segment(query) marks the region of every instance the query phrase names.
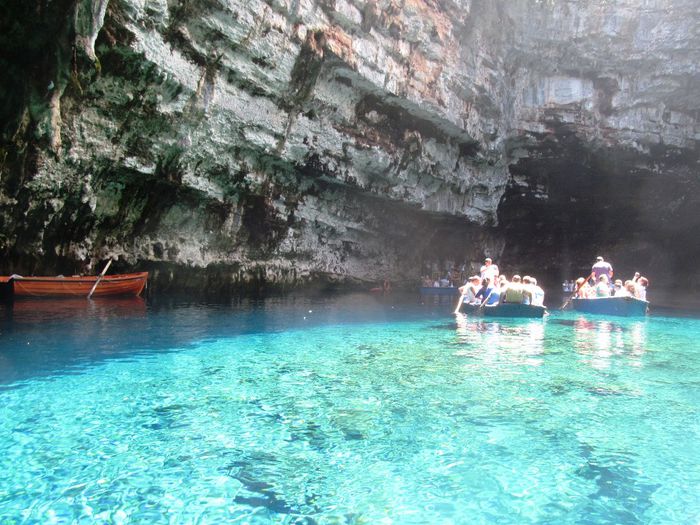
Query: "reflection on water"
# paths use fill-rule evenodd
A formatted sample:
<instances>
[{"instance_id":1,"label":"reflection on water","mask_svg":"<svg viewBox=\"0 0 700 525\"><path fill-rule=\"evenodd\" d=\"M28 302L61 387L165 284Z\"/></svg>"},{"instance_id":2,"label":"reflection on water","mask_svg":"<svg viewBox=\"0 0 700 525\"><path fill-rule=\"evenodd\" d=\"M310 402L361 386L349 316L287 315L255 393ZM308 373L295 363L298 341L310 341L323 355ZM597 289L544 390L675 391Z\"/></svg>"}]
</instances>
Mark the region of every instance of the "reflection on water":
<instances>
[{"instance_id":1,"label":"reflection on water","mask_svg":"<svg viewBox=\"0 0 700 525\"><path fill-rule=\"evenodd\" d=\"M43 323L55 321L74 319L97 319L104 320L138 316L143 317L147 311L145 299L139 297L117 297L113 298L97 298L93 299L81 298L49 299L26 299L16 300L7 310L6 314L14 323Z\"/></svg>"},{"instance_id":2,"label":"reflection on water","mask_svg":"<svg viewBox=\"0 0 700 525\"><path fill-rule=\"evenodd\" d=\"M573 322L574 348L579 354L585 357L594 368L604 369L609 367L614 356L625 355L629 356L634 366L642 366L641 356L646 352L647 320L623 320L617 321L592 319L580 317Z\"/></svg>"},{"instance_id":3,"label":"reflection on water","mask_svg":"<svg viewBox=\"0 0 700 525\"><path fill-rule=\"evenodd\" d=\"M541 358L544 348L546 321L541 319L531 320L515 319L493 320L474 317L462 314L456 314L458 344L466 346L456 353L461 356L478 358L484 361L496 363L503 361L507 361L513 364L524 364L532 366L539 366L543 363Z\"/></svg>"}]
</instances>

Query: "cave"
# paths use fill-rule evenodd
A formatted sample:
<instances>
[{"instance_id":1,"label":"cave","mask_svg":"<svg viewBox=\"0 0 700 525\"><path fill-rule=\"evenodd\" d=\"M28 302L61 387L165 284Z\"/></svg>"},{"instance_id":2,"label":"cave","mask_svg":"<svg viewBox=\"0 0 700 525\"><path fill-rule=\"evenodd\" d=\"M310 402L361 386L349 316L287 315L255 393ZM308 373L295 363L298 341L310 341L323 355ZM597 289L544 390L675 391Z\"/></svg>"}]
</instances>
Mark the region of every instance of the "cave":
<instances>
[{"instance_id":1,"label":"cave","mask_svg":"<svg viewBox=\"0 0 700 525\"><path fill-rule=\"evenodd\" d=\"M700 73L699 13L694 1L646 2L527 1L363 2L222 2L40 1L33 5L9 0L0 27L1 105L0 182L0 273L45 274L94 272L110 257L118 271L153 270L153 291L210 287L229 292L326 285L364 288L389 277L396 286L413 289L426 272L443 272L454 266L477 267L486 255L496 259L504 271L537 274L551 291L563 280L586 274L598 254L613 262L622 277L641 270L659 290L697 294L700 281L692 266L700 251L698 241Z\"/></svg>"}]
</instances>

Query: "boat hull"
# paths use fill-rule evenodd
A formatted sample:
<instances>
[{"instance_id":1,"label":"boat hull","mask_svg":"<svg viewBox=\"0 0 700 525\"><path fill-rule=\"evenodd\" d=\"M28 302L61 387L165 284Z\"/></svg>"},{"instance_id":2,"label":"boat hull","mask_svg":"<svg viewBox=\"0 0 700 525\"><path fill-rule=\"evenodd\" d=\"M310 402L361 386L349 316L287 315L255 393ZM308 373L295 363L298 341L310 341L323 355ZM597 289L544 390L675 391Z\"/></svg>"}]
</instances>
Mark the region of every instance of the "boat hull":
<instances>
[{"instance_id":1,"label":"boat hull","mask_svg":"<svg viewBox=\"0 0 700 525\"><path fill-rule=\"evenodd\" d=\"M579 312L602 315L619 316L624 316L628 317L637 316L645 316L647 312L649 303L645 301L631 297L605 297L601 298L582 299L576 298L571 301L574 309Z\"/></svg>"},{"instance_id":2,"label":"boat hull","mask_svg":"<svg viewBox=\"0 0 700 525\"><path fill-rule=\"evenodd\" d=\"M62 277L25 277L13 276L12 280L14 297L87 297L97 280L98 276ZM92 295L94 297L140 295L147 284L148 272L138 273L115 275L102 277Z\"/></svg>"},{"instance_id":3,"label":"boat hull","mask_svg":"<svg viewBox=\"0 0 700 525\"><path fill-rule=\"evenodd\" d=\"M547 310L544 306L537 306L513 303L504 303L495 305L482 307L475 305L463 305L463 312L472 315L482 315L486 317L524 318L542 318Z\"/></svg>"}]
</instances>

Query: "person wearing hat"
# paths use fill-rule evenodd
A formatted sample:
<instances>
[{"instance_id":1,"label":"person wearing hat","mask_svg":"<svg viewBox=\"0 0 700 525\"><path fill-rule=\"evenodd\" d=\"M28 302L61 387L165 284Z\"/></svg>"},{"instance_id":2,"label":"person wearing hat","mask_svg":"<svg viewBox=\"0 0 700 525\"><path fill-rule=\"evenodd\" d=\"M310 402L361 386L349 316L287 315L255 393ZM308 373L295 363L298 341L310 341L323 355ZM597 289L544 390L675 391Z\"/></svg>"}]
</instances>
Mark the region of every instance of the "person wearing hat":
<instances>
[{"instance_id":1,"label":"person wearing hat","mask_svg":"<svg viewBox=\"0 0 700 525\"><path fill-rule=\"evenodd\" d=\"M479 276L474 275L468 278L467 282L463 286L459 287L460 297L454 312L456 315L460 311L462 304L475 304L479 302L476 295L480 287L481 280Z\"/></svg>"},{"instance_id":2,"label":"person wearing hat","mask_svg":"<svg viewBox=\"0 0 700 525\"><path fill-rule=\"evenodd\" d=\"M592 267L592 274L596 283L598 283L600 275L606 275L608 282L613 282L612 278L614 273L611 264L605 261L602 256L598 256L595 262Z\"/></svg>"},{"instance_id":3,"label":"person wearing hat","mask_svg":"<svg viewBox=\"0 0 700 525\"><path fill-rule=\"evenodd\" d=\"M480 276L481 280L488 279L492 283L496 283L499 275L499 270L497 265L493 264L491 258L486 258L480 270Z\"/></svg>"},{"instance_id":4,"label":"person wearing hat","mask_svg":"<svg viewBox=\"0 0 700 525\"><path fill-rule=\"evenodd\" d=\"M463 297L463 302L467 304L473 304L477 302L476 295L480 287L481 281L480 277L476 275L469 277L467 283L459 289Z\"/></svg>"}]
</instances>

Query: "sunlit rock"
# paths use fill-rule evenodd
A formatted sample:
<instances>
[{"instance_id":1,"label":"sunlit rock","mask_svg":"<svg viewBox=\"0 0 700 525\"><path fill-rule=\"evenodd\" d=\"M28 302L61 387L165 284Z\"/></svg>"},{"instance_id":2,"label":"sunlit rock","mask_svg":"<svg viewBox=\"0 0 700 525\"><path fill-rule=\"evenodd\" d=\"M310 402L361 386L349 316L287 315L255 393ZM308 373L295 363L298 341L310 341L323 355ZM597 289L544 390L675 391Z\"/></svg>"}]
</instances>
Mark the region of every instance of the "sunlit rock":
<instances>
[{"instance_id":1,"label":"sunlit rock","mask_svg":"<svg viewBox=\"0 0 700 525\"><path fill-rule=\"evenodd\" d=\"M325 0L47 1L32 6L13 0L5 11L19 23L0 40L9 57L4 71L0 199L2 271L67 273L92 270L104 256L119 256L114 268L150 268L168 286L195 287L197 282L214 282L225 290L271 283L282 286L318 281L362 283L386 278L411 284L422 274L454 264L473 269L487 253L505 268L560 279L580 272L600 252L632 272L642 261L662 282L670 264L675 273L687 267L675 256L683 248L698 256L698 151L700 8L694 0L654 1L464 1Z\"/></svg>"}]
</instances>

